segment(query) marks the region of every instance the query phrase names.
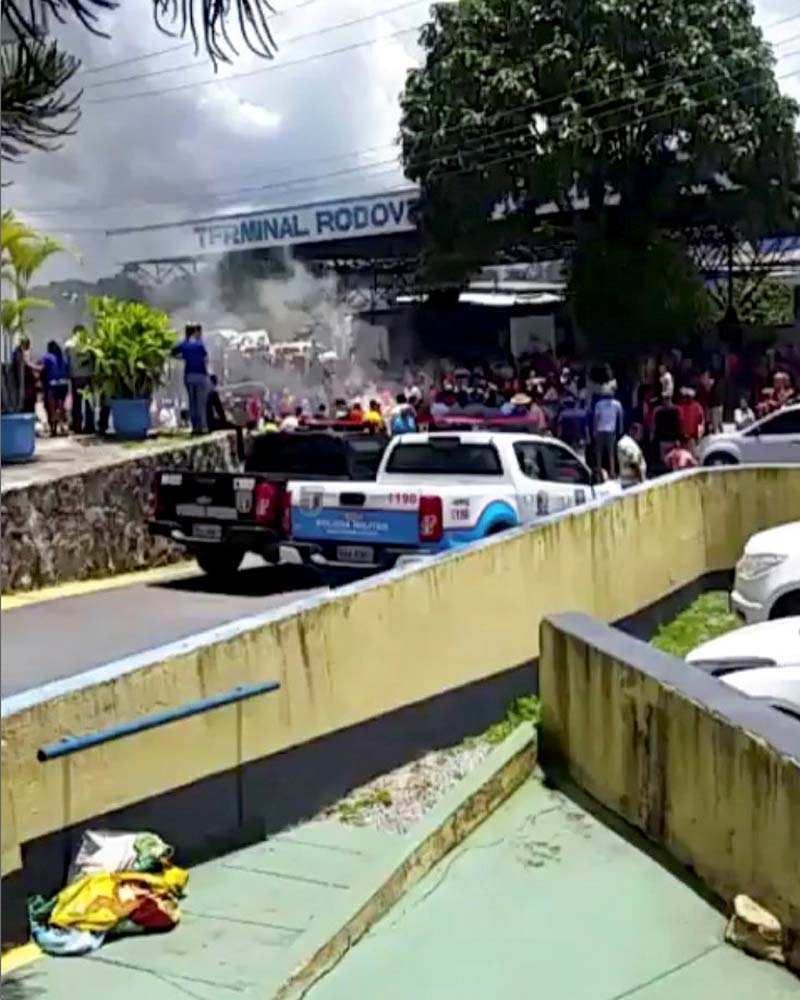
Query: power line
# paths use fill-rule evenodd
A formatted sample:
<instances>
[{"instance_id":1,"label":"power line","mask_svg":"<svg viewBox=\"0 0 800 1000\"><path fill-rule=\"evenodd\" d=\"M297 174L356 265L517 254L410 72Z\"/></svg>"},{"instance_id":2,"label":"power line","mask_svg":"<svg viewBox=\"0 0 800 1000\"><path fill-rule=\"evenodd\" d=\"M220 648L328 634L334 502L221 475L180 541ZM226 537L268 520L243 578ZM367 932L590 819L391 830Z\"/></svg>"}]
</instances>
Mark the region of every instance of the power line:
<instances>
[{"instance_id":1,"label":"power line","mask_svg":"<svg viewBox=\"0 0 800 1000\"><path fill-rule=\"evenodd\" d=\"M88 99L84 104L99 104L114 103L134 99L161 96L165 94L212 85L255 76L313 62L318 59L348 52L383 41L399 37L420 30L418 25L403 29L372 38L283 63L278 63L262 68L225 77L173 86L159 90L152 90L102 98Z\"/></svg>"},{"instance_id":2,"label":"power line","mask_svg":"<svg viewBox=\"0 0 800 1000\"><path fill-rule=\"evenodd\" d=\"M514 161L523 157L530 157L530 150L526 149L517 153L507 155L491 161L479 163L469 167L445 172L438 177L447 177L465 174L474 173L492 166ZM680 112L680 106L665 110L661 110L629 121L629 125L638 126L652 119ZM617 123L598 131L595 135L600 135L618 131L626 125ZM800 76L800 69L778 75L777 80ZM760 82L746 85L738 89L738 93L761 86ZM711 97L698 103L704 105L716 101L718 97Z\"/></svg>"},{"instance_id":3,"label":"power line","mask_svg":"<svg viewBox=\"0 0 800 1000\"><path fill-rule=\"evenodd\" d=\"M191 197L177 202L141 202L133 204L167 206L185 204L205 198L229 198L260 191L294 187L298 184L373 170L377 167L387 167L379 173L396 172L398 165L396 158L365 164L308 178L304 178L247 188L236 188L218 192L209 189L206 193L200 191ZM586 89L590 85L585 85L573 91L568 90L548 98L502 110L490 116L481 124L485 125L525 110L535 110ZM108 211L118 206L113 205L107 206L75 205L74 203L68 206L55 206L36 208L31 206L20 209L38 214L50 214L69 211ZM318 158L311 160L303 160L304 164L316 162L323 163L390 149L395 144L391 143L336 156ZM617 102L617 98L609 98L580 109L583 113L608 104ZM448 133L462 130L469 127L469 123L446 127L442 131ZM686 74L675 76L675 80L686 79L696 75L703 70L693 70ZM500 133L495 136L526 129L530 126L526 123ZM645 92L664 83L658 79L644 88ZM775 23L786 23L799 19L800 15L793 15ZM800 35L794 35L776 44L783 45L797 39ZM668 56L651 64L655 67L668 62L671 57ZM629 71L612 78L616 80L623 80L629 75ZM283 166L285 170L294 169L302 164L296 163ZM446 158L458 152L469 152L470 149L455 149ZM645 96L641 96L636 102L629 102L631 107L635 107ZM781 58L787 58L799 52L785 53ZM305 0L303 7L318 0ZM699 80L698 85L707 81ZM403 3L402 7L412 5ZM248 175L254 176L258 171Z\"/></svg>"},{"instance_id":4,"label":"power line","mask_svg":"<svg viewBox=\"0 0 800 1000\"><path fill-rule=\"evenodd\" d=\"M81 70L77 76L99 73L111 69L140 62L166 54L188 48L194 48L194 42L183 42L175 45L102 65ZM321 1L319 0L300 0L302 1L265 16L264 20L268 22L284 15L308 7Z\"/></svg>"},{"instance_id":5,"label":"power line","mask_svg":"<svg viewBox=\"0 0 800 1000\"><path fill-rule=\"evenodd\" d=\"M282 44L291 44L371 21L375 19L405 10L423 3L429 0L405 0L407 1L373 13L287 38L282 40ZM180 65L112 80L103 81L86 86L87 91L109 86L127 83L197 68L204 68L204 63L196 60ZM308 2L318 2L318 0L308 0Z\"/></svg>"},{"instance_id":6,"label":"power line","mask_svg":"<svg viewBox=\"0 0 800 1000\"><path fill-rule=\"evenodd\" d=\"M223 78L214 78L210 80L202 80L194 84L181 84L156 91L140 91L133 94L121 94L108 97L87 99L87 104L96 104L154 96L158 94L167 94L197 86L206 86L231 80L241 79L284 67L299 65L320 58L365 45L372 45L387 38L394 38L398 34L418 30L418 28L409 28L404 31L383 36L350 46L319 53L314 56L298 59L285 63L280 63L243 73L239 73ZM401 4L396 7L374 14L304 34L285 40L291 42L323 34L344 27L372 20L383 15L412 6L423 0L412 0L412 3ZM180 70L197 68L201 63L193 62L179 66L115 80L106 80L96 84L91 84L89 89L120 83L126 83L155 76L159 76ZM793 14L765 26L762 31L783 25L800 18L800 14ZM305 0L292 9L309 6L319 0ZM668 61L670 57L665 57L664 61Z\"/></svg>"},{"instance_id":7,"label":"power line","mask_svg":"<svg viewBox=\"0 0 800 1000\"><path fill-rule=\"evenodd\" d=\"M679 106L660 110L645 115L631 118L628 122L618 122L595 131L594 135L601 135L619 131L627 127L636 127L648 121L678 113L683 109ZM438 176L447 176L474 172L507 160L514 160L523 156L530 157L530 149L525 149L516 154L512 154L490 164L479 163L471 167L461 168L454 171L445 171ZM501 149L506 143L492 143L488 145L481 145L466 151L471 153L490 152L496 149ZM763 86L762 81L738 86L733 93L738 95L750 90ZM454 155L452 152L443 156L432 158L431 163L445 164ZM285 183L290 184L325 179L334 175L328 174ZM776 76L776 80L786 79L800 75L800 69ZM698 102L698 107L703 106L718 100L718 94ZM392 161L384 161L393 165L380 172L386 172L390 169L396 169L397 164ZM626 108L616 108L611 111L603 113L608 116ZM637 108L641 102L632 102L630 107ZM492 139L496 139L503 133L495 133ZM800 49L790 54L800 54ZM341 175L344 171L338 171L335 175ZM515 129L508 132L519 131ZM380 163L373 166L381 166Z\"/></svg>"},{"instance_id":8,"label":"power line","mask_svg":"<svg viewBox=\"0 0 800 1000\"><path fill-rule=\"evenodd\" d=\"M185 42L173 46L98 66L82 69L76 75L76 79L81 76L99 73L103 72L107 70L137 63L145 60L188 48L193 47L193 43L189 42Z\"/></svg>"},{"instance_id":9,"label":"power line","mask_svg":"<svg viewBox=\"0 0 800 1000\"><path fill-rule=\"evenodd\" d=\"M240 198L244 195L253 194L271 190L287 190L297 186L375 170L382 167L381 174L396 171L400 165L397 157L371 163L361 164L347 168L270 184L234 188L221 191L198 192L190 197L175 201L129 203L128 207L161 205L165 207L182 205L209 198ZM617 105L599 116L614 114L622 111L633 110L646 101L649 91L664 85L664 80L655 80L644 86L640 97L631 101L620 101L617 97L607 98L585 106L580 109L583 115L610 105ZM496 119L530 109L535 110L566 96L571 96L585 87L578 90L507 109L491 117ZM477 147L472 149L459 143L444 152L440 151L433 161L443 163L459 154L480 151L485 141L481 138ZM62 211L106 211L114 209L115 205L99 206L73 205L62 208L26 209L41 214ZM527 122L495 133L493 139L518 133L521 139L531 124ZM692 89L724 78L729 75L723 71L709 78L699 79L688 85ZM672 77L672 82L686 81L704 71L700 68ZM391 148L391 144L366 150L356 150L337 159ZM316 160L305 160L305 164L313 162L330 162L334 157L323 157ZM284 167L287 171L301 166L298 162ZM800 49L785 54L783 59L800 53ZM443 131L451 131L469 126L454 126ZM783 41L785 43L800 38L799 34ZM473 144L476 138L465 140ZM747 72L748 66L739 72Z\"/></svg>"},{"instance_id":10,"label":"power line","mask_svg":"<svg viewBox=\"0 0 800 1000\"><path fill-rule=\"evenodd\" d=\"M526 149L518 152L475 163L468 167L459 168L442 172L437 179L473 174L492 167L514 162L522 158L530 158L530 150ZM628 126L638 126L650 120L682 111L680 107L662 110L631 120ZM106 228L82 227L52 227L52 232L107 232ZM600 130L594 135L599 135L618 131L626 125L618 123ZM780 80L800 76L800 69L779 75L776 79ZM494 149L498 149L504 144L488 145L475 150L473 152L490 152ZM741 92L761 86L761 82L748 84L738 90ZM702 105L712 103L717 98L713 97L699 103ZM174 225L181 225L179 221Z\"/></svg>"},{"instance_id":11,"label":"power line","mask_svg":"<svg viewBox=\"0 0 800 1000\"><path fill-rule=\"evenodd\" d=\"M96 74L115 68L135 64L148 59L193 47L193 42L184 42L176 45L98 66L81 69L77 76ZM267 21L310 6L321 1L319 0L301 0L303 1L266 16ZM761 27L762 32L769 31L784 24L800 19L800 14L794 14L782 18ZM105 81L103 83L115 83L128 82L123 80ZM198 63L186 64L185 67L200 65ZM284 40L289 42L298 40L296 38ZM152 74L142 74L139 79ZM786 42L771 43L779 45ZM92 84L89 86L98 86L101 84ZM176 71L177 67L170 71Z\"/></svg>"},{"instance_id":12,"label":"power line","mask_svg":"<svg viewBox=\"0 0 800 1000\"><path fill-rule=\"evenodd\" d=\"M265 73L308 63L323 58L369 46L419 30L418 25L322 52L283 63L279 63L242 73L234 74L227 77L176 85L158 90L141 91L130 94L122 94L99 98L89 98L83 103L92 104L102 104L157 96L220 83L227 83L234 80L248 78ZM795 14L773 23L770 27L787 23L800 18L800 14ZM668 55L652 64L657 65L669 62L671 56ZM618 79L623 79L628 75L628 71L619 75ZM571 91L565 91L562 96L569 96ZM104 81L109 84L124 81ZM307 4L317 0L306 0ZM785 44L787 40L775 44Z\"/></svg>"},{"instance_id":13,"label":"power line","mask_svg":"<svg viewBox=\"0 0 800 1000\"><path fill-rule=\"evenodd\" d=\"M767 31L800 18L800 14L795 14L791 15L785 16L775 21L761 27L761 31Z\"/></svg>"}]
</instances>

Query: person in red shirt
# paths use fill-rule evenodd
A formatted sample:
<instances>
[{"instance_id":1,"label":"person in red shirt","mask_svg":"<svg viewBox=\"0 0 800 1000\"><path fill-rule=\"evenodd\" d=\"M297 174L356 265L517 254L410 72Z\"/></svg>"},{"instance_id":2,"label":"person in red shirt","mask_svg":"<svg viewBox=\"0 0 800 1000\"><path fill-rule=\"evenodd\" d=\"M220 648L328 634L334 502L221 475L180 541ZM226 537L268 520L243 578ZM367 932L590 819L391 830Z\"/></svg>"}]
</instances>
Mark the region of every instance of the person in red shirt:
<instances>
[{"instance_id":1,"label":"person in red shirt","mask_svg":"<svg viewBox=\"0 0 800 1000\"><path fill-rule=\"evenodd\" d=\"M704 434L704 409L697 400L695 390L690 387L683 387L680 391L681 397L677 404L680 416L680 423L683 434L690 443L696 443Z\"/></svg>"}]
</instances>

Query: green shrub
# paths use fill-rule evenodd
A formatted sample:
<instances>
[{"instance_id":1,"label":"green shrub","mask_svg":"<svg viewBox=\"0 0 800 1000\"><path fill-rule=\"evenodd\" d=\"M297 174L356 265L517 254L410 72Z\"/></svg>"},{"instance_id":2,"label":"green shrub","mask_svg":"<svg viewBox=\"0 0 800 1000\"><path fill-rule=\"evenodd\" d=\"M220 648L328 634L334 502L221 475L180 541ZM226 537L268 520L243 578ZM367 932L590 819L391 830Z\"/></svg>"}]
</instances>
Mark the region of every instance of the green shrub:
<instances>
[{"instance_id":1,"label":"green shrub","mask_svg":"<svg viewBox=\"0 0 800 1000\"><path fill-rule=\"evenodd\" d=\"M90 297L88 301L93 318L92 328L79 332L77 348L91 357L94 389L107 399L136 399L149 398L157 387L163 383L169 358L177 340L166 313L147 304L104 297Z\"/></svg>"}]
</instances>

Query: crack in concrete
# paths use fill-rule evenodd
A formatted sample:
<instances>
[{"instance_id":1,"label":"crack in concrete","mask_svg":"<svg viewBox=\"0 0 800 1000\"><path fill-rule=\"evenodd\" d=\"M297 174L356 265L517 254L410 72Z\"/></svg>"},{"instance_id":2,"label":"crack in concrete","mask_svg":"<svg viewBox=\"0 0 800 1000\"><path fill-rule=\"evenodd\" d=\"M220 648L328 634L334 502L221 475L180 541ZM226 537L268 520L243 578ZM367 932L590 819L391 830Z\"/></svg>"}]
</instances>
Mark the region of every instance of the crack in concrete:
<instances>
[{"instance_id":1,"label":"crack in concrete","mask_svg":"<svg viewBox=\"0 0 800 1000\"><path fill-rule=\"evenodd\" d=\"M233 870L243 871L253 874L267 876L290 881L294 881L307 884L311 884L333 889L346 890L351 887L346 884L274 871L265 869L261 869L231 864L224 864L223 867Z\"/></svg>"},{"instance_id":2,"label":"crack in concrete","mask_svg":"<svg viewBox=\"0 0 800 1000\"><path fill-rule=\"evenodd\" d=\"M719 942L708 947L701 952L644 982L638 984L608 998L608 1000L626 1000L647 988L688 967L713 952L725 946Z\"/></svg>"},{"instance_id":3,"label":"crack in concrete","mask_svg":"<svg viewBox=\"0 0 800 1000\"><path fill-rule=\"evenodd\" d=\"M207 1000L186 986L182 982L211 987L217 990L221 988L233 993L243 995L250 987L246 985L241 987L204 979L166 974L145 967L104 956L98 955L92 957L88 960L111 966L139 972L149 975L161 981L194 1000ZM175 981L179 979L184 982Z\"/></svg>"},{"instance_id":4,"label":"crack in concrete","mask_svg":"<svg viewBox=\"0 0 800 1000\"><path fill-rule=\"evenodd\" d=\"M485 844L463 845L453 851L444 868L433 886L425 892L407 908L403 910L393 922L386 925L386 929L390 930L394 927L416 908L430 898L442 885L457 861L472 851L491 849L506 843L512 843L524 829L534 825L539 818L560 809L560 805L555 805L541 810L526 818L517 830L509 836L505 836Z\"/></svg>"}]
</instances>

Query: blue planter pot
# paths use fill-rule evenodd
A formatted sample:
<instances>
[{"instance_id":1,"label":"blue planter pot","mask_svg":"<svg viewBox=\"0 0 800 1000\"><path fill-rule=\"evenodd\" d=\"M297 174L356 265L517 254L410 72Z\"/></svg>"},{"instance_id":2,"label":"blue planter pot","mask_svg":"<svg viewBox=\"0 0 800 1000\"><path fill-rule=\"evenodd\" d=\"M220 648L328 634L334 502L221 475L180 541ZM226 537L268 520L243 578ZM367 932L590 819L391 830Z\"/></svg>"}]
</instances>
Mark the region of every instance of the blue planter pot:
<instances>
[{"instance_id":1,"label":"blue planter pot","mask_svg":"<svg viewBox=\"0 0 800 1000\"><path fill-rule=\"evenodd\" d=\"M35 415L27 413L2 414L0 426L0 460L4 464L24 462L30 461L34 455L36 442L35 431Z\"/></svg>"},{"instance_id":2,"label":"blue planter pot","mask_svg":"<svg viewBox=\"0 0 800 1000\"><path fill-rule=\"evenodd\" d=\"M150 429L150 398L144 399L110 399L110 408L115 434L119 439L141 439L146 438Z\"/></svg>"}]
</instances>

